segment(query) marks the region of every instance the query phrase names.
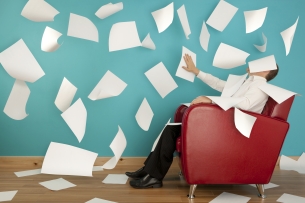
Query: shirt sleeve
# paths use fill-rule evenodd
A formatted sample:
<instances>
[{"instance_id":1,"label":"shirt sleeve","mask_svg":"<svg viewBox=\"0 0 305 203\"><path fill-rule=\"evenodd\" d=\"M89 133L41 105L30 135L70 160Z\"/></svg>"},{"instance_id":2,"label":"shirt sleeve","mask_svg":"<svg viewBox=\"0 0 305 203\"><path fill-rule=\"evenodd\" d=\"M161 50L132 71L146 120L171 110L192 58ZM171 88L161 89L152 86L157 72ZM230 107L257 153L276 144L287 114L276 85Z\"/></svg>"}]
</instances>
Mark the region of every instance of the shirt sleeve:
<instances>
[{"instance_id":1,"label":"shirt sleeve","mask_svg":"<svg viewBox=\"0 0 305 203\"><path fill-rule=\"evenodd\" d=\"M197 77L212 88L220 92L222 92L224 88L226 81L220 79L210 74L205 73L201 71L200 71L198 75L197 76Z\"/></svg>"}]
</instances>

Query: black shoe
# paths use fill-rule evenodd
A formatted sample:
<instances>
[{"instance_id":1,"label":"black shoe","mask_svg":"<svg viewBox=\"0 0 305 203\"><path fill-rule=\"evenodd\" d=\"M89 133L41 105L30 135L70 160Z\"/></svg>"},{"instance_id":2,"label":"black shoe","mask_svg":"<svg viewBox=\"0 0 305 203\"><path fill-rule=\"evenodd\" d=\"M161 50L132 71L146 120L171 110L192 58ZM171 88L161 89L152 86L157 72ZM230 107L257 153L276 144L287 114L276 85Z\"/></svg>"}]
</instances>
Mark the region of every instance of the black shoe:
<instances>
[{"instance_id":1,"label":"black shoe","mask_svg":"<svg viewBox=\"0 0 305 203\"><path fill-rule=\"evenodd\" d=\"M131 178L135 179L139 179L145 176L146 174L147 176L147 172L144 171L144 167L141 168L134 172L125 172L126 175Z\"/></svg>"},{"instance_id":2,"label":"black shoe","mask_svg":"<svg viewBox=\"0 0 305 203\"><path fill-rule=\"evenodd\" d=\"M136 180L137 179L133 179L130 181L130 185L134 188L138 189L153 188L159 188L163 186L163 182L153 177L148 174L147 175L140 179Z\"/></svg>"}]
</instances>

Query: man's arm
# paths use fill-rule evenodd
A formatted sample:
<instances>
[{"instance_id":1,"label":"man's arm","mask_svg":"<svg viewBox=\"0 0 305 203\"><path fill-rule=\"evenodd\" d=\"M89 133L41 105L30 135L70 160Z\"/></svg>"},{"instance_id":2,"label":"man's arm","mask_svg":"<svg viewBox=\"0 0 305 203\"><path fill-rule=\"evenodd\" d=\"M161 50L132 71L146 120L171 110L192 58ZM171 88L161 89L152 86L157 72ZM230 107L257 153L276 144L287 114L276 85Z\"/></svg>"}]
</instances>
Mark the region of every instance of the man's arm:
<instances>
[{"instance_id":1,"label":"man's arm","mask_svg":"<svg viewBox=\"0 0 305 203\"><path fill-rule=\"evenodd\" d=\"M258 109L262 110L265 105L265 104L268 99L268 95L261 90L257 87L251 87L253 88L249 88L249 89L243 97L246 99L236 105L235 107L245 110L249 110L254 112L258 112ZM261 113L260 111L259 113Z\"/></svg>"}]
</instances>

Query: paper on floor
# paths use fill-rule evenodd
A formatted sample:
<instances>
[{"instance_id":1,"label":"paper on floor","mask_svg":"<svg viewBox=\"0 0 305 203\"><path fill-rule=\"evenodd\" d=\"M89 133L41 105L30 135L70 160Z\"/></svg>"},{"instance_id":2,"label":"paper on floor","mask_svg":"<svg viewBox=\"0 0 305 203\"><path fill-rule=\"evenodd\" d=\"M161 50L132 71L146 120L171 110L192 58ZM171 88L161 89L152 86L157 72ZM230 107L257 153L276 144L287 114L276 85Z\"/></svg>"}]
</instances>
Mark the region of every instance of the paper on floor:
<instances>
[{"instance_id":1,"label":"paper on floor","mask_svg":"<svg viewBox=\"0 0 305 203\"><path fill-rule=\"evenodd\" d=\"M10 76L16 79L28 82L32 82L32 83L36 81L40 78L45 75L44 71L43 71L33 55L25 43L21 38L20 40L2 52L0 54L0 61L3 67Z\"/></svg>"},{"instance_id":2,"label":"paper on floor","mask_svg":"<svg viewBox=\"0 0 305 203\"><path fill-rule=\"evenodd\" d=\"M265 57L255 60L249 62L249 67L250 73L265 71L272 70L276 70L277 68L277 67L274 55L270 55L270 56Z\"/></svg>"},{"instance_id":3,"label":"paper on floor","mask_svg":"<svg viewBox=\"0 0 305 203\"><path fill-rule=\"evenodd\" d=\"M70 106L77 90L77 88L64 77L63 81L62 82L59 90L55 100L55 104L59 110L60 110L63 112L67 110Z\"/></svg>"},{"instance_id":4,"label":"paper on floor","mask_svg":"<svg viewBox=\"0 0 305 203\"><path fill-rule=\"evenodd\" d=\"M210 99L225 111L226 111L230 108L235 106L244 100L246 99L243 97L227 97L211 96L206 96Z\"/></svg>"},{"instance_id":5,"label":"paper on floor","mask_svg":"<svg viewBox=\"0 0 305 203\"><path fill-rule=\"evenodd\" d=\"M191 32L187 16L184 4L177 10L178 16L179 17L183 30L185 35L188 40L189 38L189 34L190 36Z\"/></svg>"},{"instance_id":6,"label":"paper on floor","mask_svg":"<svg viewBox=\"0 0 305 203\"><path fill-rule=\"evenodd\" d=\"M88 98L94 101L99 99L103 99L120 95L124 90L126 88L127 84L114 74L110 71L108 70L95 87L89 95Z\"/></svg>"},{"instance_id":7,"label":"paper on floor","mask_svg":"<svg viewBox=\"0 0 305 203\"><path fill-rule=\"evenodd\" d=\"M305 174L305 153L302 153L301 157L297 160L299 161L297 161L298 165L297 171L302 174Z\"/></svg>"},{"instance_id":8,"label":"paper on floor","mask_svg":"<svg viewBox=\"0 0 305 203\"><path fill-rule=\"evenodd\" d=\"M260 86L259 87L261 90L271 97L279 104L288 99L294 95L298 94L290 91L273 85L268 83L267 83Z\"/></svg>"},{"instance_id":9,"label":"paper on floor","mask_svg":"<svg viewBox=\"0 0 305 203\"><path fill-rule=\"evenodd\" d=\"M264 22L267 12L267 7L257 10L247 11L245 11L244 14L246 25L246 33L250 33L256 30L262 26Z\"/></svg>"},{"instance_id":10,"label":"paper on floor","mask_svg":"<svg viewBox=\"0 0 305 203\"><path fill-rule=\"evenodd\" d=\"M109 174L102 182L106 184L126 184L127 180L128 180L128 176L127 176L124 174Z\"/></svg>"},{"instance_id":11,"label":"paper on floor","mask_svg":"<svg viewBox=\"0 0 305 203\"><path fill-rule=\"evenodd\" d=\"M228 69L233 68L246 64L246 60L247 58L250 54L234 47L226 44L225 43L221 43L218 48L215 54L213 61L213 66L220 68Z\"/></svg>"},{"instance_id":12,"label":"paper on floor","mask_svg":"<svg viewBox=\"0 0 305 203\"><path fill-rule=\"evenodd\" d=\"M305 197L302 197L298 196L285 193L278 199L277 198L277 202L288 203L305 203Z\"/></svg>"},{"instance_id":13,"label":"paper on floor","mask_svg":"<svg viewBox=\"0 0 305 203\"><path fill-rule=\"evenodd\" d=\"M159 34L160 33L166 30L171 24L173 20L174 16L174 4L173 2L171 3L165 7L155 11L151 13L156 23L158 30Z\"/></svg>"},{"instance_id":14,"label":"paper on floor","mask_svg":"<svg viewBox=\"0 0 305 203\"><path fill-rule=\"evenodd\" d=\"M136 120L138 124L143 130L148 131L149 128L154 114L146 98L144 98L135 116Z\"/></svg>"},{"instance_id":15,"label":"paper on floor","mask_svg":"<svg viewBox=\"0 0 305 203\"><path fill-rule=\"evenodd\" d=\"M274 188L279 186L279 185L272 183L267 183L269 184L264 184L264 189L269 189ZM257 186L254 184L249 184L250 186L255 187Z\"/></svg>"},{"instance_id":16,"label":"paper on floor","mask_svg":"<svg viewBox=\"0 0 305 203\"><path fill-rule=\"evenodd\" d=\"M264 44L260 46L258 45L253 45L261 52L265 52L266 51L267 43L267 39L265 35L263 34L265 33L262 33L262 37L264 42Z\"/></svg>"},{"instance_id":17,"label":"paper on floor","mask_svg":"<svg viewBox=\"0 0 305 203\"><path fill-rule=\"evenodd\" d=\"M97 42L99 42L99 37L98 30L94 24L87 18L86 17L71 13L70 14L69 24L68 27L68 31L67 35L73 37L89 40Z\"/></svg>"},{"instance_id":18,"label":"paper on floor","mask_svg":"<svg viewBox=\"0 0 305 203\"><path fill-rule=\"evenodd\" d=\"M248 114L247 114L236 108L235 107L234 116L234 121L235 125L239 132L245 136L245 137L250 138L251 132L255 122L257 118Z\"/></svg>"},{"instance_id":19,"label":"paper on floor","mask_svg":"<svg viewBox=\"0 0 305 203\"><path fill-rule=\"evenodd\" d=\"M176 72L176 76L182 78L191 82L193 82L195 78L195 74L191 72L189 72L183 69L182 66L186 67L187 66L183 57L187 54L190 55L196 67L196 54L191 51L185 47L183 45L182 50L182 55Z\"/></svg>"},{"instance_id":20,"label":"paper on floor","mask_svg":"<svg viewBox=\"0 0 305 203\"><path fill-rule=\"evenodd\" d=\"M178 87L178 86L166 68L162 62L159 63L149 70L145 72L145 74L148 79L160 95L163 98L167 95L172 91Z\"/></svg>"},{"instance_id":21,"label":"paper on floor","mask_svg":"<svg viewBox=\"0 0 305 203\"><path fill-rule=\"evenodd\" d=\"M163 133L164 130L167 125L167 123L168 125L171 119L170 118L163 128L158 136L154 142L154 143L152 147L151 152L153 152L160 138L162 133Z\"/></svg>"},{"instance_id":22,"label":"paper on floor","mask_svg":"<svg viewBox=\"0 0 305 203\"><path fill-rule=\"evenodd\" d=\"M305 174L305 153L303 153L300 158L296 161L284 155L281 156L280 161L280 169L283 170L293 170L299 172L297 173Z\"/></svg>"},{"instance_id":23,"label":"paper on floor","mask_svg":"<svg viewBox=\"0 0 305 203\"><path fill-rule=\"evenodd\" d=\"M62 178L58 178L60 179L56 179L48 181L40 182L39 184L51 190L56 191L57 191L73 187L77 186L76 185Z\"/></svg>"},{"instance_id":24,"label":"paper on floor","mask_svg":"<svg viewBox=\"0 0 305 203\"><path fill-rule=\"evenodd\" d=\"M94 198L90 200L84 203L117 203L115 202L106 200L97 198Z\"/></svg>"},{"instance_id":25,"label":"paper on floor","mask_svg":"<svg viewBox=\"0 0 305 203\"><path fill-rule=\"evenodd\" d=\"M57 50L60 46L57 42L58 38L62 35L61 33L47 26L45 29L44 33L42 37L41 46L41 50L47 52L52 52Z\"/></svg>"},{"instance_id":26,"label":"paper on floor","mask_svg":"<svg viewBox=\"0 0 305 203\"><path fill-rule=\"evenodd\" d=\"M99 10L94 14L101 19L104 19L111 15L112 15L122 10L123 8L123 3L121 2L114 4L111 3L104 5L101 7L100 6Z\"/></svg>"},{"instance_id":27,"label":"paper on floor","mask_svg":"<svg viewBox=\"0 0 305 203\"><path fill-rule=\"evenodd\" d=\"M103 170L102 166L93 166L92 172L93 171L103 171Z\"/></svg>"},{"instance_id":28,"label":"paper on floor","mask_svg":"<svg viewBox=\"0 0 305 203\"><path fill-rule=\"evenodd\" d=\"M117 163L120 159L127 145L127 142L124 134L119 125L118 127L118 131L115 137L110 145L110 147L112 150L114 154L114 157L113 157L105 163L102 167L102 168L107 169L113 169L116 165Z\"/></svg>"},{"instance_id":29,"label":"paper on floor","mask_svg":"<svg viewBox=\"0 0 305 203\"><path fill-rule=\"evenodd\" d=\"M208 203L247 203L251 198L244 196L234 194L225 192L222 193L214 199Z\"/></svg>"},{"instance_id":30,"label":"paper on floor","mask_svg":"<svg viewBox=\"0 0 305 203\"><path fill-rule=\"evenodd\" d=\"M208 51L208 47L210 36L210 34L208 30L205 22L203 22L201 32L200 31L200 36L199 38L201 47L207 52Z\"/></svg>"},{"instance_id":31,"label":"paper on floor","mask_svg":"<svg viewBox=\"0 0 305 203\"><path fill-rule=\"evenodd\" d=\"M56 9L49 4L43 0L29 0L23 9L21 13L22 16L26 18L35 22L41 22L50 21L54 21L54 17L59 13Z\"/></svg>"},{"instance_id":32,"label":"paper on floor","mask_svg":"<svg viewBox=\"0 0 305 203\"><path fill-rule=\"evenodd\" d=\"M155 50L156 48L156 47L150 36L149 32L148 34L142 42L142 46L149 49Z\"/></svg>"},{"instance_id":33,"label":"paper on floor","mask_svg":"<svg viewBox=\"0 0 305 203\"><path fill-rule=\"evenodd\" d=\"M206 23L217 30L222 32L226 27L232 19L236 12L239 9L223 0L220 0L218 4L208 19Z\"/></svg>"},{"instance_id":34,"label":"paper on floor","mask_svg":"<svg viewBox=\"0 0 305 203\"><path fill-rule=\"evenodd\" d=\"M55 142L51 142L48 149L43 162L41 173L45 174L64 175L87 176L92 176L92 172L93 166L98 154L93 152L72 146Z\"/></svg>"},{"instance_id":35,"label":"paper on floor","mask_svg":"<svg viewBox=\"0 0 305 203\"><path fill-rule=\"evenodd\" d=\"M19 190L14 190L16 191L10 191L0 192L0 199L1 203L3 201L11 201L14 197L18 191Z\"/></svg>"},{"instance_id":36,"label":"paper on floor","mask_svg":"<svg viewBox=\"0 0 305 203\"><path fill-rule=\"evenodd\" d=\"M281 35L283 39L286 51L286 57L289 54L293 40L295 32L298 22L299 16L296 21L292 26L285 30L281 32Z\"/></svg>"},{"instance_id":37,"label":"paper on floor","mask_svg":"<svg viewBox=\"0 0 305 203\"><path fill-rule=\"evenodd\" d=\"M135 21L132 21L128 22L121 22L113 24L113 25L110 31L109 38L109 50L110 52L115 51L127 49L135 47L142 46L141 42L139 38L137 29Z\"/></svg>"},{"instance_id":38,"label":"paper on floor","mask_svg":"<svg viewBox=\"0 0 305 203\"><path fill-rule=\"evenodd\" d=\"M28 116L26 112L26 105L30 94L30 90L27 85L24 81L16 80L11 91L3 111L6 115L15 120L21 120Z\"/></svg>"},{"instance_id":39,"label":"paper on floor","mask_svg":"<svg viewBox=\"0 0 305 203\"><path fill-rule=\"evenodd\" d=\"M245 74L240 76L238 75L234 75L230 74L228 77L227 82L226 80L225 86L222 92L221 97L230 97L236 93L237 91L241 86L246 79L246 78L248 75L248 73Z\"/></svg>"},{"instance_id":40,"label":"paper on floor","mask_svg":"<svg viewBox=\"0 0 305 203\"><path fill-rule=\"evenodd\" d=\"M34 175L41 174L41 169L35 169L33 170L29 170L17 172L14 172L17 177L22 177Z\"/></svg>"}]
</instances>

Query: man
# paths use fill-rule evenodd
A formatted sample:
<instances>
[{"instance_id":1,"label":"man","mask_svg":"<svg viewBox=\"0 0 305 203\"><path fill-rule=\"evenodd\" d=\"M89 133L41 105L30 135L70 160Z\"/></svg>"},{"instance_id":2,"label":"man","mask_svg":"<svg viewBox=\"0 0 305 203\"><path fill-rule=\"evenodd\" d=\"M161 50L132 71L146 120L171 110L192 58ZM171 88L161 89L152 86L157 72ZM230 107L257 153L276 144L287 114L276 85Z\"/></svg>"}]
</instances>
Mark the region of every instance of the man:
<instances>
[{"instance_id":1,"label":"man","mask_svg":"<svg viewBox=\"0 0 305 203\"><path fill-rule=\"evenodd\" d=\"M173 154L175 150L176 139L180 136L181 126L175 126L166 126L162 133L155 149L148 157L144 163L145 166L134 172L126 172L127 177L134 178L130 181L130 185L135 188L157 188L163 185L162 181L173 161ZM278 66L276 70L270 70L254 73L250 73L248 68L249 77L242 85L231 97L245 97L245 99L234 107L258 113L261 113L269 96L262 91L258 87L274 78L278 72ZM197 77L214 89L219 91L223 91L226 81L221 80L218 78L203 72L196 68L190 56L186 54L184 57L187 67L183 67L186 71L194 73ZM191 105L202 103L213 103L210 99L204 96L199 96L191 102Z\"/></svg>"}]
</instances>

